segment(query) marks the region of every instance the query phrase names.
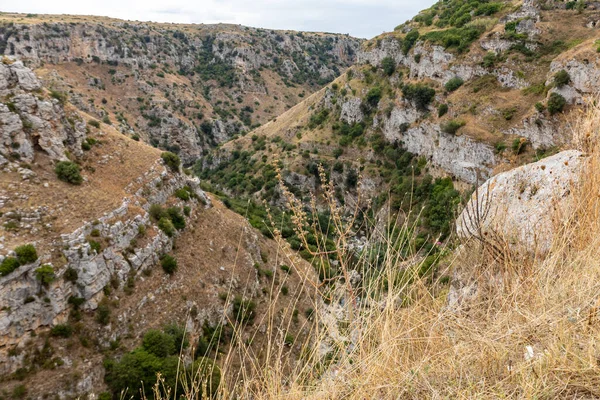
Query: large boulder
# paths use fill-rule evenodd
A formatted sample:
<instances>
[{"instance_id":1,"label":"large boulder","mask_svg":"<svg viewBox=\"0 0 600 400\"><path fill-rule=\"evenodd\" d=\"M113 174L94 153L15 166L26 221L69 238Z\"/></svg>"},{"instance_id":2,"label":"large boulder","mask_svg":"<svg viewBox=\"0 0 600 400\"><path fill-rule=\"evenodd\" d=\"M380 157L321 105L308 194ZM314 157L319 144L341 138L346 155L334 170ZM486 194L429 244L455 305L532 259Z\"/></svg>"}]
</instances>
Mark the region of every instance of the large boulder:
<instances>
[{"instance_id":1,"label":"large boulder","mask_svg":"<svg viewBox=\"0 0 600 400\"><path fill-rule=\"evenodd\" d=\"M557 227L563 215L569 212L571 201L570 194L580 178L580 171L587 158L578 150L569 150L530 164L497 175L488 180L475 192L457 220L457 234L463 238L478 237L488 241L505 241L518 251L537 252L545 253L549 250Z\"/></svg>"}]
</instances>

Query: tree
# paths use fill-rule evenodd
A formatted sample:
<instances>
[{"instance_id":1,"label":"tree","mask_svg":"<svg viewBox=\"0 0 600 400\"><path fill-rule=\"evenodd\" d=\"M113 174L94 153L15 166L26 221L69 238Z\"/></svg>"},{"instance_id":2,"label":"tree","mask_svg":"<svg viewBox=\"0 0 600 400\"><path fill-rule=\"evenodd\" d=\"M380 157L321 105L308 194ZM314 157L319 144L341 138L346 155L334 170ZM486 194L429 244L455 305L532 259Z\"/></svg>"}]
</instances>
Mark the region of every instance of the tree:
<instances>
[{"instance_id":1,"label":"tree","mask_svg":"<svg viewBox=\"0 0 600 400\"><path fill-rule=\"evenodd\" d=\"M405 99L413 103L418 109L422 110L426 110L428 106L431 102L435 96L435 89L432 88L423 84L406 84L402 89L403 94Z\"/></svg>"},{"instance_id":2,"label":"tree","mask_svg":"<svg viewBox=\"0 0 600 400\"><path fill-rule=\"evenodd\" d=\"M179 156L171 152L162 152L161 157L164 162L173 172L177 172L179 171L179 167L181 163Z\"/></svg>"},{"instance_id":3,"label":"tree","mask_svg":"<svg viewBox=\"0 0 600 400\"><path fill-rule=\"evenodd\" d=\"M55 280L56 276L53 269L52 265L48 264L45 264L35 270L36 279L41 282L42 286L47 286Z\"/></svg>"},{"instance_id":4,"label":"tree","mask_svg":"<svg viewBox=\"0 0 600 400\"><path fill-rule=\"evenodd\" d=\"M144 336L142 342L142 347L149 353L154 355L158 357L164 358L175 353L177 350L175 347L174 337L170 335L159 330L149 330Z\"/></svg>"},{"instance_id":5,"label":"tree","mask_svg":"<svg viewBox=\"0 0 600 400\"><path fill-rule=\"evenodd\" d=\"M384 72L387 76L391 76L395 71L396 66L395 62L393 58L388 56L388 57L383 58L382 63L382 68Z\"/></svg>"}]
</instances>

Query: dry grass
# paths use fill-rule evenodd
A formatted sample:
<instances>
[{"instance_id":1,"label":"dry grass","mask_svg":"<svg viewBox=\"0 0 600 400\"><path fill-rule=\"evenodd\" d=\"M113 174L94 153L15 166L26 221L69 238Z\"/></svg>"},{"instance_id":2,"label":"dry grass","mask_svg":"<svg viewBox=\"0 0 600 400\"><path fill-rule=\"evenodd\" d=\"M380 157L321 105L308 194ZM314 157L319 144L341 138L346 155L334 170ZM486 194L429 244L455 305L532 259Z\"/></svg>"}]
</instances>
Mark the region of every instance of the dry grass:
<instances>
[{"instance_id":1,"label":"dry grass","mask_svg":"<svg viewBox=\"0 0 600 400\"><path fill-rule=\"evenodd\" d=\"M574 207L571 214L564 217L549 254L544 258L514 254L497 261L487 256L473 243L465 243L447 257L454 276L452 293L465 295L457 301L449 302L448 289L441 282L418 278L419 263L409 263L412 255L401 251L405 245L399 241L407 235L389 235L382 269L368 272L369 260L363 257L353 268L363 272L361 284L351 286L346 279L338 281L334 307L320 303L310 339L305 344L302 361L295 363L279 351L276 342L271 343L274 356L261 361L247 360L252 367L242 380L222 386L221 397L265 399L466 398L596 398L600 396L600 323L598 316L600 285L600 217L600 160L597 145L600 107L593 106L580 118L576 136L590 155L589 167L584 170L580 185L572 191ZM348 324L331 328L331 310L337 308L337 317ZM341 219L334 223L340 233L346 231ZM341 264L343 275L350 273L350 265ZM397 227L400 232L409 233L411 226ZM224 375L233 373L226 364L222 366ZM299 228L303 216L297 212Z\"/></svg>"}]
</instances>

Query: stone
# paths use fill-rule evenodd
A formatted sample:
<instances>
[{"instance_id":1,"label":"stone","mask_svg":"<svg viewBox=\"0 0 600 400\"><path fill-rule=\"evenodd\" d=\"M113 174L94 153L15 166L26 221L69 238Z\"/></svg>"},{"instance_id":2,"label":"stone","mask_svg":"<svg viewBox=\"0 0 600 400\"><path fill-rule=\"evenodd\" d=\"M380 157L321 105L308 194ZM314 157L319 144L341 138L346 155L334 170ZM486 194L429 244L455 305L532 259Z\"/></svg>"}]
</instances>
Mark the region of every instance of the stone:
<instances>
[{"instance_id":1,"label":"stone","mask_svg":"<svg viewBox=\"0 0 600 400\"><path fill-rule=\"evenodd\" d=\"M516 251L538 252L543 253L549 250L561 216L568 211L571 204L570 194L579 181L581 169L585 163L586 158L579 150L568 150L531 164L525 165L497 175L485 182L471 198L457 220L457 232L460 237L469 238L480 229L487 238L497 237L509 243ZM477 223L476 219L481 219L481 223Z\"/></svg>"}]
</instances>

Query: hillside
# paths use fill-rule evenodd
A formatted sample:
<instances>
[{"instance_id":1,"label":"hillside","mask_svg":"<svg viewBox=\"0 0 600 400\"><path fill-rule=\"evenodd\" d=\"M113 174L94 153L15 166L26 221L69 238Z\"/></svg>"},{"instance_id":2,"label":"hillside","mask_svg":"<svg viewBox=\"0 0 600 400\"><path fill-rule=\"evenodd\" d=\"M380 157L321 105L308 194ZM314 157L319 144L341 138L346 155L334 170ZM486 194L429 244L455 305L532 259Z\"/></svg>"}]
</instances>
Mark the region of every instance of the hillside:
<instances>
[{"instance_id":1,"label":"hillside","mask_svg":"<svg viewBox=\"0 0 600 400\"><path fill-rule=\"evenodd\" d=\"M221 331L221 351L225 351L230 341L246 341L258 355L265 340L281 341L290 336L301 341L306 333L306 317L314 297L305 285L315 273L290 252L252 229L245 220L202 192L198 180L183 173L177 157L125 136L107 124L96 127L90 124L91 116L75 109L64 97L43 87L33 72L18 61L5 58L0 63L0 123L3 133L1 194L2 204L2 256L0 262L0 387L0 396L42 398L51 393L68 397L126 389L117 378L125 379L108 367L105 361L119 358L140 345L140 339L150 330L170 326L173 333L187 328L190 356L213 356L214 348L199 349L199 343L211 343L211 332ZM283 337L268 337L265 328L272 320L290 324ZM239 366L240 357L226 358ZM286 351L297 355L297 348ZM294 270L282 266L294 264Z\"/></svg>"},{"instance_id":2,"label":"hillside","mask_svg":"<svg viewBox=\"0 0 600 400\"><path fill-rule=\"evenodd\" d=\"M466 2L458 0L438 3L396 29L366 42L357 56L357 64L326 87L283 114L247 135L224 144L199 162L196 169L201 177L232 196L245 196L277 204L277 191L267 178L269 167L276 159L283 166L284 180L297 197L306 198L319 187L320 176L316 166L322 164L339 192L337 196L341 203L349 196L372 199L376 209L390 201L393 210L408 211L425 207L420 223L423 234L447 236L461 199L455 190L464 192L496 173L545 157L572 145L570 122L586 97L598 91L600 64L597 23L600 13L594 4L572 5L560 1L488 2L484 1ZM352 211L355 202L350 202L348 212Z\"/></svg>"},{"instance_id":3,"label":"hillside","mask_svg":"<svg viewBox=\"0 0 600 400\"><path fill-rule=\"evenodd\" d=\"M186 25L125 21L99 17L9 14L4 12L0 16L0 54L18 57L35 69L48 88L68 94L70 101L81 110L127 135L158 147L178 153L186 164L192 164L197 157L212 147L274 118L337 76L354 63L361 40L344 35L267 30L233 25Z\"/></svg>"}]
</instances>

